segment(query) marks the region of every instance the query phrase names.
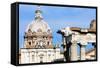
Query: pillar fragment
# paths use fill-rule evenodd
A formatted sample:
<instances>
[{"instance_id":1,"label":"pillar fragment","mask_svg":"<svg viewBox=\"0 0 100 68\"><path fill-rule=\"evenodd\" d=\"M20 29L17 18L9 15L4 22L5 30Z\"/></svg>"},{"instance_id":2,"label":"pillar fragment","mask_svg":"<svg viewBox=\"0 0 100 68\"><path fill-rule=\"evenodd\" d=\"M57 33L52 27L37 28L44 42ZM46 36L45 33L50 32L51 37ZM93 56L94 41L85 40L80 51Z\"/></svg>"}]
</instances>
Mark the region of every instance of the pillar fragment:
<instances>
[{"instance_id":1,"label":"pillar fragment","mask_svg":"<svg viewBox=\"0 0 100 68\"><path fill-rule=\"evenodd\" d=\"M85 60L85 45L81 45L80 52L80 58L81 60Z\"/></svg>"},{"instance_id":2,"label":"pillar fragment","mask_svg":"<svg viewBox=\"0 0 100 68\"><path fill-rule=\"evenodd\" d=\"M77 61L78 60L77 49L77 43L75 42L73 42L71 46L71 61Z\"/></svg>"}]
</instances>

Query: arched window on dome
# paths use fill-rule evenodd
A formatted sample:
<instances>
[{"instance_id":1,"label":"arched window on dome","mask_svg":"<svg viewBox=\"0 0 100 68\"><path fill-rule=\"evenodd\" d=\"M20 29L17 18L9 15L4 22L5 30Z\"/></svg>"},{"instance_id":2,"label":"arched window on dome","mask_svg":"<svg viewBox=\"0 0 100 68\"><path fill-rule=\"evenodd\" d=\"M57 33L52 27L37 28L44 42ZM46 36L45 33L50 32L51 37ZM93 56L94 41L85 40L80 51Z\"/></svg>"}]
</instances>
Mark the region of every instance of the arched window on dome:
<instances>
[{"instance_id":1,"label":"arched window on dome","mask_svg":"<svg viewBox=\"0 0 100 68\"><path fill-rule=\"evenodd\" d=\"M30 35L31 37L32 33L31 28L30 30L29 28L27 33L29 37Z\"/></svg>"},{"instance_id":2,"label":"arched window on dome","mask_svg":"<svg viewBox=\"0 0 100 68\"><path fill-rule=\"evenodd\" d=\"M47 45L49 45L49 41L48 40Z\"/></svg>"},{"instance_id":3,"label":"arched window on dome","mask_svg":"<svg viewBox=\"0 0 100 68\"><path fill-rule=\"evenodd\" d=\"M48 32L50 32L50 29L48 29Z\"/></svg>"},{"instance_id":4,"label":"arched window on dome","mask_svg":"<svg viewBox=\"0 0 100 68\"><path fill-rule=\"evenodd\" d=\"M28 32L32 32L31 29L28 29Z\"/></svg>"},{"instance_id":5,"label":"arched window on dome","mask_svg":"<svg viewBox=\"0 0 100 68\"><path fill-rule=\"evenodd\" d=\"M42 29L38 29L37 32L42 32Z\"/></svg>"},{"instance_id":6,"label":"arched window on dome","mask_svg":"<svg viewBox=\"0 0 100 68\"><path fill-rule=\"evenodd\" d=\"M31 45L31 41L29 41L28 44Z\"/></svg>"}]
</instances>

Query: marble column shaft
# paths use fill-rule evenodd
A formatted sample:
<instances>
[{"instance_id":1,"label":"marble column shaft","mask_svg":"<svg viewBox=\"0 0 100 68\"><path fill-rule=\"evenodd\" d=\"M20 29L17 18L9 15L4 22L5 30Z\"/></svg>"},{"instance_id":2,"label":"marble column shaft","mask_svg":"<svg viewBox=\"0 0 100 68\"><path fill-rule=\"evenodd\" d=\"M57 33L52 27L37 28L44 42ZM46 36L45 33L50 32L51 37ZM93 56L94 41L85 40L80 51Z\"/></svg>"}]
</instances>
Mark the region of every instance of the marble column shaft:
<instances>
[{"instance_id":1,"label":"marble column shaft","mask_svg":"<svg viewBox=\"0 0 100 68\"><path fill-rule=\"evenodd\" d=\"M85 60L85 45L81 45L80 52L80 58L81 60Z\"/></svg>"},{"instance_id":2,"label":"marble column shaft","mask_svg":"<svg viewBox=\"0 0 100 68\"><path fill-rule=\"evenodd\" d=\"M77 43L75 41L73 44L72 42L71 49L71 61L77 61L78 60L77 49Z\"/></svg>"}]
</instances>

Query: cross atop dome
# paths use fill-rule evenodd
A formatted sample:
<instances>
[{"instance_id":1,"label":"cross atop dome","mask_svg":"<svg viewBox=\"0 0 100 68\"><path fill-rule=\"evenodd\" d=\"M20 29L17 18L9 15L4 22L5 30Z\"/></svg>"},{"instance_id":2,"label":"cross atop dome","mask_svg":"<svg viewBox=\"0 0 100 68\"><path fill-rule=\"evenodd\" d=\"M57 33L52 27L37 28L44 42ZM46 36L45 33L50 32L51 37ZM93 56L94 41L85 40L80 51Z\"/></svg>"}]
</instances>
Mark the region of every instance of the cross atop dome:
<instances>
[{"instance_id":1,"label":"cross atop dome","mask_svg":"<svg viewBox=\"0 0 100 68\"><path fill-rule=\"evenodd\" d=\"M38 7L38 10L40 10L40 5L36 6Z\"/></svg>"}]
</instances>

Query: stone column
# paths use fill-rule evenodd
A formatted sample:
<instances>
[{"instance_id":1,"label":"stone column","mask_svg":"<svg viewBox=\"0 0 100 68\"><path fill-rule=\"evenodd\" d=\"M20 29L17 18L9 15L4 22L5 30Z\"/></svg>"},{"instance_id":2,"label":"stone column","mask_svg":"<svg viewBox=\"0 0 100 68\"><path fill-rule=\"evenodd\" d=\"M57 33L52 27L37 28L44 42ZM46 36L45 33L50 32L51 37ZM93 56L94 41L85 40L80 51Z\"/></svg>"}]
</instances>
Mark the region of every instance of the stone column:
<instances>
[{"instance_id":1,"label":"stone column","mask_svg":"<svg viewBox=\"0 0 100 68\"><path fill-rule=\"evenodd\" d=\"M70 60L69 55L69 48L70 44L68 43L67 42L67 36L63 36L63 42L64 54L65 59L63 60L68 61Z\"/></svg>"},{"instance_id":2,"label":"stone column","mask_svg":"<svg viewBox=\"0 0 100 68\"><path fill-rule=\"evenodd\" d=\"M80 58L81 60L85 60L85 45L81 45L80 48L81 46L80 51Z\"/></svg>"},{"instance_id":3,"label":"stone column","mask_svg":"<svg viewBox=\"0 0 100 68\"><path fill-rule=\"evenodd\" d=\"M71 61L77 61L78 60L77 49L77 44L75 40L73 43L72 41L71 50Z\"/></svg>"},{"instance_id":4,"label":"stone column","mask_svg":"<svg viewBox=\"0 0 100 68\"><path fill-rule=\"evenodd\" d=\"M66 46L66 42L65 37L66 36L62 35L62 44L64 52L64 61L67 61L67 56L66 49L67 51Z\"/></svg>"},{"instance_id":5,"label":"stone column","mask_svg":"<svg viewBox=\"0 0 100 68\"><path fill-rule=\"evenodd\" d=\"M86 54L85 56L86 51L85 53L85 48L87 44L87 41L83 40L85 41L80 41L82 42L78 43L80 47L80 60L86 60Z\"/></svg>"}]
</instances>

